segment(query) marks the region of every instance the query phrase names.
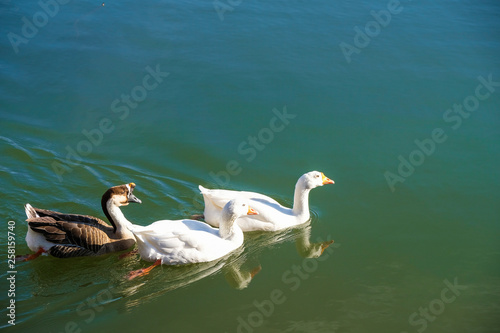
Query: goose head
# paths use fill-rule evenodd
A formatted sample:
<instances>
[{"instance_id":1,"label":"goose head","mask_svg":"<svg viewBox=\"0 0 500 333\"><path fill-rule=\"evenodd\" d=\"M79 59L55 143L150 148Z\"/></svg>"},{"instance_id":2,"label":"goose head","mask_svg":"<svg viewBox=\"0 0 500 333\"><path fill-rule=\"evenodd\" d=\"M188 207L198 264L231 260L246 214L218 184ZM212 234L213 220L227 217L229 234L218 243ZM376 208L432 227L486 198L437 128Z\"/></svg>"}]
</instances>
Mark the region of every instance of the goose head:
<instances>
[{"instance_id":1,"label":"goose head","mask_svg":"<svg viewBox=\"0 0 500 333\"><path fill-rule=\"evenodd\" d=\"M107 190L102 197L101 202L102 209L111 224L112 224L116 233L117 223L122 222L119 220L125 220L124 216L119 211L119 207L126 206L130 203L142 203L142 201L136 197L133 193L133 189L136 187L135 183L131 183L112 187Z\"/></svg>"},{"instance_id":2,"label":"goose head","mask_svg":"<svg viewBox=\"0 0 500 333\"><path fill-rule=\"evenodd\" d=\"M233 228L235 222L240 216L249 215L258 215L258 212L249 206L249 205L246 201L239 199L232 199L224 206L220 223L219 228L219 232L222 238L226 238L231 236Z\"/></svg>"},{"instance_id":3,"label":"goose head","mask_svg":"<svg viewBox=\"0 0 500 333\"><path fill-rule=\"evenodd\" d=\"M321 186L328 184L334 184L334 181L329 178L325 176L323 172L316 171L312 171L302 175L299 179L298 184L302 185L304 189L308 189L308 190Z\"/></svg>"},{"instance_id":4,"label":"goose head","mask_svg":"<svg viewBox=\"0 0 500 333\"><path fill-rule=\"evenodd\" d=\"M103 195L103 201L105 198L106 202L111 201L113 205L117 206L117 207L129 205L127 204L132 203L142 203L142 201L136 197L133 193L133 189L136 187L135 183L126 184L112 187Z\"/></svg>"}]
</instances>

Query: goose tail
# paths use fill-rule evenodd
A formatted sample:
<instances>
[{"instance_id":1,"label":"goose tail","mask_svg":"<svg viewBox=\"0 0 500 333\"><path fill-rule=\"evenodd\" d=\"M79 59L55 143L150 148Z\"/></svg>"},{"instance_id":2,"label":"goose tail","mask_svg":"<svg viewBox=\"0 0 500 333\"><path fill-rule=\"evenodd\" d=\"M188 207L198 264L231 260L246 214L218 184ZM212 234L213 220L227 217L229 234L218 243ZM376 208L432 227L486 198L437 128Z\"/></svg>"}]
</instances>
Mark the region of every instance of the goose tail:
<instances>
[{"instance_id":1,"label":"goose tail","mask_svg":"<svg viewBox=\"0 0 500 333\"><path fill-rule=\"evenodd\" d=\"M203 194L208 194L208 193L210 190L206 188L201 185L198 186L200 187L198 187L202 195Z\"/></svg>"},{"instance_id":2,"label":"goose tail","mask_svg":"<svg viewBox=\"0 0 500 333\"><path fill-rule=\"evenodd\" d=\"M40 217L37 213L34 207L33 207L28 203L26 204L25 205L25 214L26 212L27 219L38 218Z\"/></svg>"}]
</instances>

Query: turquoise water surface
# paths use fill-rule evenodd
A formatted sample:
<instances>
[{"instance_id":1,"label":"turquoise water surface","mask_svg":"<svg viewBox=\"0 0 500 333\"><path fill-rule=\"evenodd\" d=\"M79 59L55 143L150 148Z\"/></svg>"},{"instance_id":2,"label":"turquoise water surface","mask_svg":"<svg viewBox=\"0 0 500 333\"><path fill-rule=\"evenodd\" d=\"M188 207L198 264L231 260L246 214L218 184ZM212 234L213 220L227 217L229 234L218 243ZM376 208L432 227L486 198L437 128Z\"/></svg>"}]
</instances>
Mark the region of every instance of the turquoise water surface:
<instances>
[{"instance_id":1,"label":"turquoise water surface","mask_svg":"<svg viewBox=\"0 0 500 333\"><path fill-rule=\"evenodd\" d=\"M0 277L1 329L18 332L277 332L408 332L500 332L500 211L499 206L500 118L500 5L499 1L251 1L247 0L122 2L44 0L37 2L2 1L0 8L0 166L1 210L0 253L3 259ZM299 228L276 233L249 232L242 248L225 260L199 265L155 268L149 275L128 282L126 273L149 265L135 255L120 259L118 253L95 258L59 259L45 256L9 267L8 255L30 253L24 239L27 229L23 205L28 202L37 207L104 218L99 201L107 187L132 182L138 184L134 192L144 203L122 208L126 217L143 226L161 219L182 219L204 211L198 186L261 192L290 207L296 180L311 169L323 172L336 183L312 190L310 197L312 220ZM323 241L336 241L318 258L316 249Z\"/></svg>"}]
</instances>

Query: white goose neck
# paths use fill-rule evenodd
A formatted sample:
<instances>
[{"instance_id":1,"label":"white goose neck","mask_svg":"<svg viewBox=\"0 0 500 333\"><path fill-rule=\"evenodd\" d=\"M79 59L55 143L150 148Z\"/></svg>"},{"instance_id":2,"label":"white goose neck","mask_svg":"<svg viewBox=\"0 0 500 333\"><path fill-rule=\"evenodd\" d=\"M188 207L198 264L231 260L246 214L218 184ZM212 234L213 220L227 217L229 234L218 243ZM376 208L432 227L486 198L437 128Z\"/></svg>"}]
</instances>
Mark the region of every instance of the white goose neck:
<instances>
[{"instance_id":1,"label":"white goose neck","mask_svg":"<svg viewBox=\"0 0 500 333\"><path fill-rule=\"evenodd\" d=\"M309 195L310 189L306 189L303 180L300 178L295 187L294 198L293 210L293 214L298 217L301 217L301 220L307 220L310 218L309 203Z\"/></svg>"},{"instance_id":2,"label":"white goose neck","mask_svg":"<svg viewBox=\"0 0 500 333\"><path fill-rule=\"evenodd\" d=\"M134 238L133 234L128 230L127 226L132 225L132 223L126 219L120 208L114 204L112 200L108 200L106 207L108 212L114 223L116 227L116 236L122 238Z\"/></svg>"},{"instance_id":3,"label":"white goose neck","mask_svg":"<svg viewBox=\"0 0 500 333\"><path fill-rule=\"evenodd\" d=\"M225 239L230 240L237 234L242 233L242 232L239 226L235 223L237 218L236 214L232 214L223 210L219 224L219 234L221 238Z\"/></svg>"}]
</instances>

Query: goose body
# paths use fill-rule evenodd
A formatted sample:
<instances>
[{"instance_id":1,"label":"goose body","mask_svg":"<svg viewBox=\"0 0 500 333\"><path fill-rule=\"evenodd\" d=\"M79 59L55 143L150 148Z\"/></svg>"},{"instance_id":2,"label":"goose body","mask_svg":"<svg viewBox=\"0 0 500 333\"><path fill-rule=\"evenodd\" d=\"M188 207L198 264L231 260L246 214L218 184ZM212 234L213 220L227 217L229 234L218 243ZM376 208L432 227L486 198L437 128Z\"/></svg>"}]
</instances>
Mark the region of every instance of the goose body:
<instances>
[{"instance_id":1,"label":"goose body","mask_svg":"<svg viewBox=\"0 0 500 333\"><path fill-rule=\"evenodd\" d=\"M28 203L25 207L28 225L26 240L28 246L35 254L28 259L33 259L44 252L56 257L63 258L82 256L94 256L127 249L135 244L135 239L132 233L126 228L126 224L131 224L125 217L119 207L127 205L131 202L142 203L139 199L132 194L135 183L110 187L104 194L101 201L102 208L111 225L96 217L85 215L60 213L56 211L35 208Z\"/></svg>"},{"instance_id":2,"label":"goose body","mask_svg":"<svg viewBox=\"0 0 500 333\"><path fill-rule=\"evenodd\" d=\"M311 171L301 176L297 182L295 188L294 201L293 208L284 207L275 200L270 197L259 193L243 191L237 191L214 189L207 189L200 185L199 188L204 198L205 206L204 213L205 221L213 226L218 226L218 222L222 211L222 207L230 200L235 198L246 201L259 212L259 215L253 216L242 216L238 218L237 223L244 232L261 230L262 231L276 231L306 223L310 218L309 203L308 203L310 189L327 184L334 184L334 181L328 178L321 172L315 171Z\"/></svg>"},{"instance_id":3,"label":"goose body","mask_svg":"<svg viewBox=\"0 0 500 333\"><path fill-rule=\"evenodd\" d=\"M220 217L220 228L216 229L202 222L194 220L163 220L155 222L148 226L131 225L129 228L135 236L141 258L147 261L170 265L209 262L223 257L240 247L243 243L243 232L235 222L238 217L245 214L257 214L247 203L240 200L231 200L225 206Z\"/></svg>"}]
</instances>

